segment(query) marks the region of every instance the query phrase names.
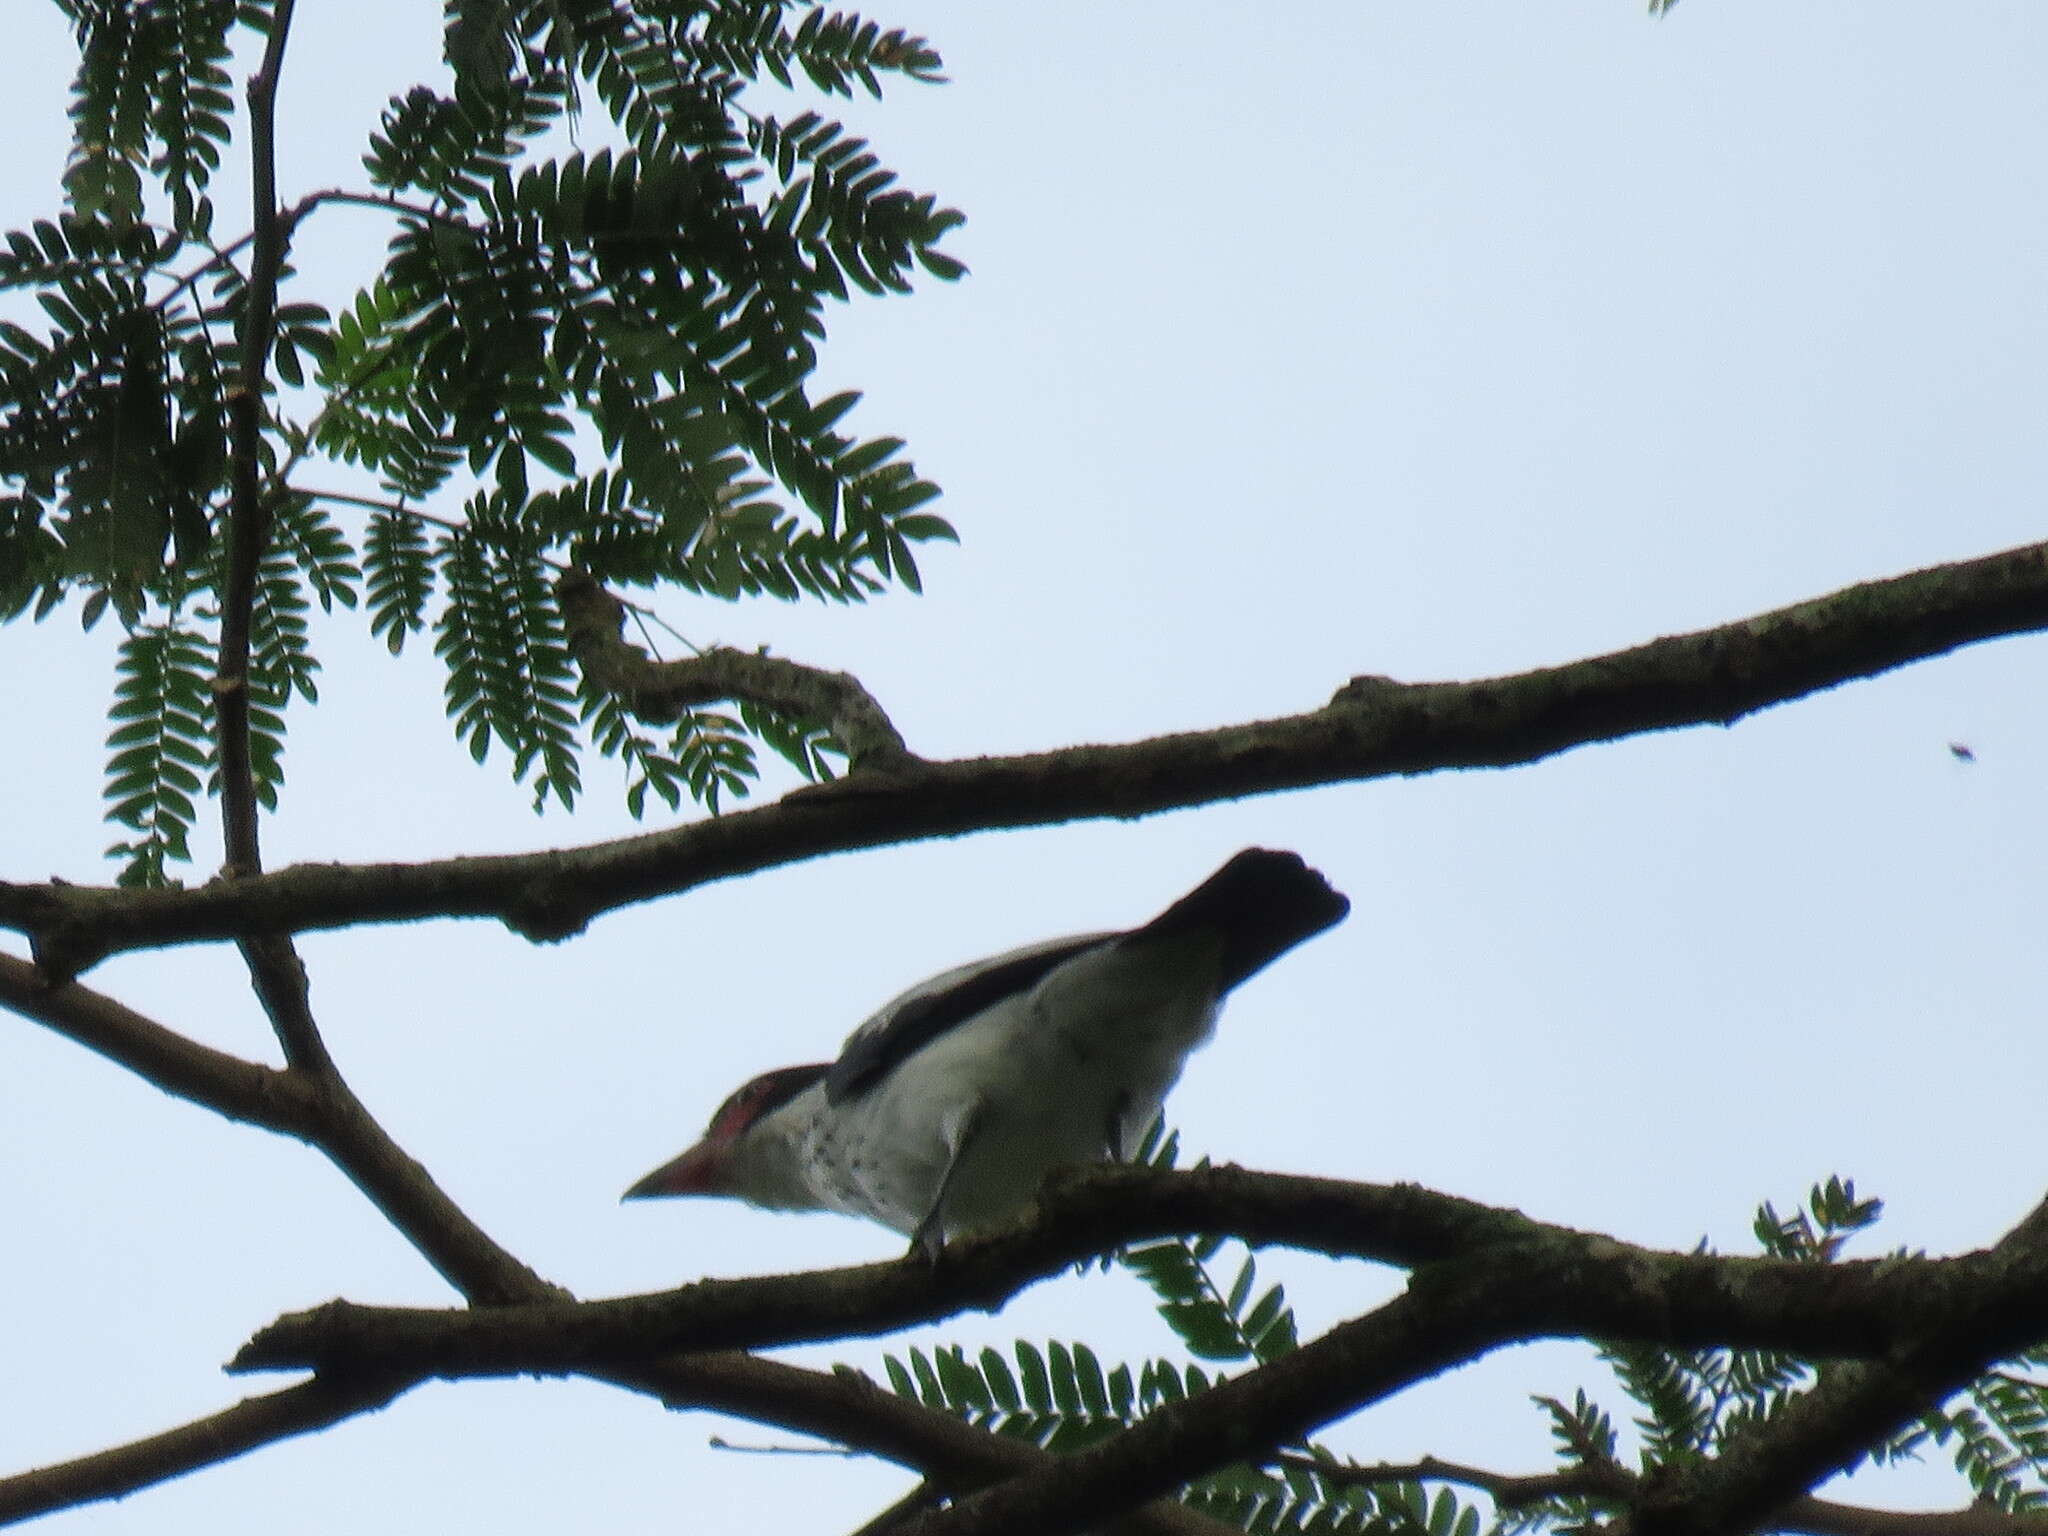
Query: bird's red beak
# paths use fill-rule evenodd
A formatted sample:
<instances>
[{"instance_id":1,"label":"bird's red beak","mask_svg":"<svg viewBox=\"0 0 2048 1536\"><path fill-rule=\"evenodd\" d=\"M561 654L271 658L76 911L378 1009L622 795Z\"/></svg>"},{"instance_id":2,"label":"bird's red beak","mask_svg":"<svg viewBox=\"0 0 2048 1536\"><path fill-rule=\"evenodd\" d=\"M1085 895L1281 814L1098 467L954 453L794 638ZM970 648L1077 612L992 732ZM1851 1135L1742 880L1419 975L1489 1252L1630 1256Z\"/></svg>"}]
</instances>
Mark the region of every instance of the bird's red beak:
<instances>
[{"instance_id":1,"label":"bird's red beak","mask_svg":"<svg viewBox=\"0 0 2048 1536\"><path fill-rule=\"evenodd\" d=\"M720 1195L726 1192L725 1165L728 1143L707 1138L647 1175L624 1192L621 1200L688 1195Z\"/></svg>"}]
</instances>

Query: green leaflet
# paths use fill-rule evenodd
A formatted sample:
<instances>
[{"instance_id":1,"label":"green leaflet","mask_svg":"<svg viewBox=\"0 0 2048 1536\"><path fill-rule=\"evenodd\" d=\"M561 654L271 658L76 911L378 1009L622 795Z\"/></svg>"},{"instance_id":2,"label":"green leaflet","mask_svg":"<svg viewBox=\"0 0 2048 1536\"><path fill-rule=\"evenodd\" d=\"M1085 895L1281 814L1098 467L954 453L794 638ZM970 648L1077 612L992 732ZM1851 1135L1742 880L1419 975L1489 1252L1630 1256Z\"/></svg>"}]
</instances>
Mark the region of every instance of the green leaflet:
<instances>
[{"instance_id":1,"label":"green leaflet","mask_svg":"<svg viewBox=\"0 0 2048 1536\"><path fill-rule=\"evenodd\" d=\"M508 531L499 542L473 528L446 536L441 545L447 600L437 627L436 653L447 664L446 700L457 729L477 762L485 761L495 740L510 751L514 779L534 784L536 811L551 797L569 808L580 790L575 677L543 567L531 547L522 547ZM488 522L489 504L472 503L475 520Z\"/></svg>"},{"instance_id":2,"label":"green leaflet","mask_svg":"<svg viewBox=\"0 0 2048 1536\"><path fill-rule=\"evenodd\" d=\"M126 861L118 881L125 886L165 884L167 864L189 860L189 836L196 817L195 798L212 761L206 684L213 665L213 646L204 636L172 624L139 628L123 641L117 658L115 698L111 707L105 792L108 819L136 832L136 837L114 843L107 852Z\"/></svg>"}]
</instances>

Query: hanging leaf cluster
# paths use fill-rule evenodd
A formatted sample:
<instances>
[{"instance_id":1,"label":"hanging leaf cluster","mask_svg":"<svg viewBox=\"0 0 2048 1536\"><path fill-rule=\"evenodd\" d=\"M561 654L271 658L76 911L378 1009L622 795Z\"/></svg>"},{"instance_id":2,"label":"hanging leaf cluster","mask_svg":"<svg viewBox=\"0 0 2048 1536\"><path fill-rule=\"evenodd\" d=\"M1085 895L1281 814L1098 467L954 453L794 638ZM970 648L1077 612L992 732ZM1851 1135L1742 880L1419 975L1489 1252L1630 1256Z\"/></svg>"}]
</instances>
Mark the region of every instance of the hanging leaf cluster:
<instances>
[{"instance_id":1,"label":"hanging leaf cluster","mask_svg":"<svg viewBox=\"0 0 2048 1536\"><path fill-rule=\"evenodd\" d=\"M310 609L358 609L393 653L430 631L457 736L479 759L498 747L537 802L574 802L586 747L624 762L630 807L746 794L761 743L815 777L830 773L831 740L816 723L747 711L697 714L651 738L580 683L550 585L570 565L614 586L732 598L859 600L895 584L918 588L917 544L953 536L899 438L847 431L858 394L811 392L829 304L964 270L940 245L962 216L900 183L864 140L804 101L939 79L940 58L921 37L788 0L446 0L443 80L399 91L369 135L362 182L285 201L275 325L252 337L251 237L217 238L211 180L230 147L250 141L231 69L259 53L278 17L273 0L60 0L80 45L62 210L4 238L0 287L28 297L0 318L0 620L76 605L88 627L112 613L123 627L107 793L129 879L155 881L180 860L213 762L205 690L218 637L236 397L256 353L261 436L249 449L271 535L260 577L250 684L260 791L277 793L287 701L314 696ZM297 284L290 257L338 205L382 215L391 231L382 267L332 312Z\"/></svg>"}]
</instances>

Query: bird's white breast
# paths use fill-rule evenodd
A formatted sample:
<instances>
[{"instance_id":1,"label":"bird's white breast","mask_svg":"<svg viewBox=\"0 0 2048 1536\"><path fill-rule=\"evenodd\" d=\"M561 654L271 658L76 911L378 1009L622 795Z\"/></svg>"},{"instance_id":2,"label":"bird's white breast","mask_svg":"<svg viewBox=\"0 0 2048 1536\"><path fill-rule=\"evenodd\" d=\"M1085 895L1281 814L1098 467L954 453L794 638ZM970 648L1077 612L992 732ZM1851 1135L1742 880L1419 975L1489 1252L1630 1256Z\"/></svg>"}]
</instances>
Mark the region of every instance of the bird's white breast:
<instances>
[{"instance_id":1,"label":"bird's white breast","mask_svg":"<svg viewBox=\"0 0 2048 1536\"><path fill-rule=\"evenodd\" d=\"M1177 1078L1186 1055L1210 1035L1217 1010L1216 951L1206 940L1180 938L1143 944L1106 943L1061 964L1028 991L1011 995L931 1040L860 1095L827 1110L821 1094L807 1094L790 1109L809 1115L806 1161L820 1202L911 1233L924 1220L958 1147L960 1164L946 1190L942 1227L948 1235L1005 1222L1029 1204L1053 1167L1128 1154ZM944 985L962 973L950 973L918 990Z\"/></svg>"}]
</instances>

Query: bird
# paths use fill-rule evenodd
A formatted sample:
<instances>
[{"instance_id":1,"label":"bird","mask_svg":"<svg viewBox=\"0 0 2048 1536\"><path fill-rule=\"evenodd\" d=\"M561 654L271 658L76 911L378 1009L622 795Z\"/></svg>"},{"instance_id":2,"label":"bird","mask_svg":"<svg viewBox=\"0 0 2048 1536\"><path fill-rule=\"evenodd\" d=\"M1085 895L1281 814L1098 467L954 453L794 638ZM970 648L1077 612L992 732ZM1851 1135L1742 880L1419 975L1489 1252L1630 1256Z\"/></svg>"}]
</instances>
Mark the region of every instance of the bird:
<instances>
[{"instance_id":1,"label":"bird","mask_svg":"<svg viewBox=\"0 0 2048 1536\"><path fill-rule=\"evenodd\" d=\"M770 1210L830 1210L873 1220L912 1239L912 1250L935 1260L947 1241L1008 1224L1033 1204L1048 1173L1061 1166L1130 1158L1192 1052L1211 1036L1224 996L1279 957L1344 918L1350 902L1293 852L1249 847L1198 886L1141 927L1042 941L943 972L895 997L853 1031L836 1061L779 1068L754 1077L719 1105L700 1141L630 1186L622 1199L720 1195Z\"/></svg>"}]
</instances>

